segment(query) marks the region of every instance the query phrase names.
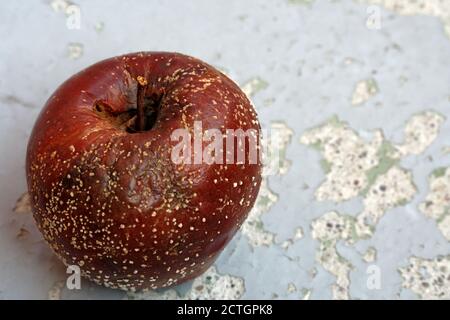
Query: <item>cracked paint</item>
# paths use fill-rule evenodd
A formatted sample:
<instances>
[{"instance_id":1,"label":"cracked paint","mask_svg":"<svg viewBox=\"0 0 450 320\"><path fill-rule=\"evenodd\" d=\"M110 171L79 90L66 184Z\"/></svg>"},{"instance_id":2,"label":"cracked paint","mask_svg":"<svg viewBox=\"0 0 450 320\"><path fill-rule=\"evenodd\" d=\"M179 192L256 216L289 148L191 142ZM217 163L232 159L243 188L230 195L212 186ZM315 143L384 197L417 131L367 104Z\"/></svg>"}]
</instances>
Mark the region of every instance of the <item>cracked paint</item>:
<instances>
[{"instance_id":1,"label":"cracked paint","mask_svg":"<svg viewBox=\"0 0 450 320\"><path fill-rule=\"evenodd\" d=\"M321 201L330 200L336 202L340 202L348 200L359 195L368 185L367 173L371 168L375 168L380 162L378 152L382 145L384 138L380 130L375 132L372 141L368 142L363 139L344 122L335 117L333 117L320 126L306 131L300 138L301 143L313 147L321 152L323 156L321 163L322 168L326 168L327 175L325 180L318 188L315 193L316 200Z\"/></svg>"},{"instance_id":2,"label":"cracked paint","mask_svg":"<svg viewBox=\"0 0 450 320\"><path fill-rule=\"evenodd\" d=\"M411 172L400 167L399 162L404 156L421 154L437 138L440 127L444 120L439 114L432 112L424 112L417 115L412 116L405 126L405 142L397 146L386 140L381 130L374 131L370 141L363 140L357 132L351 129L348 125L335 117L323 124L307 131L302 135L300 142L319 150L322 154L326 166L321 165L327 175L325 180L316 191L315 196L318 201L331 200L339 203L359 196L363 197L363 210L355 217L333 211L326 213L311 223L311 230L313 238L319 241L319 248L316 254L316 260L329 272L336 277L336 282L332 286L332 293L333 299L349 299L350 273L353 267L351 263L340 255L337 249L337 243L342 240L349 246L361 239L368 239L372 237L378 223L387 211L395 207L404 205L410 201L417 192ZM376 258L376 248L370 248L362 257L365 262L373 262Z\"/></svg>"},{"instance_id":3,"label":"cracked paint","mask_svg":"<svg viewBox=\"0 0 450 320\"><path fill-rule=\"evenodd\" d=\"M409 289L418 295L423 299L450 299L450 255L448 256L439 256L434 259L428 260L413 256L409 260L409 266L398 269L402 278L402 287Z\"/></svg>"},{"instance_id":4,"label":"cracked paint","mask_svg":"<svg viewBox=\"0 0 450 320\"><path fill-rule=\"evenodd\" d=\"M349 274L353 267L350 262L339 254L336 247L337 242L342 239L348 239L353 236L354 224L354 217L342 215L333 211L325 214L312 222L311 226L313 239L319 240L319 248L316 254L316 261L322 265L324 269L336 277L336 281L332 286L332 295L333 299L349 299L349 287L350 283Z\"/></svg>"},{"instance_id":5,"label":"cracked paint","mask_svg":"<svg viewBox=\"0 0 450 320\"><path fill-rule=\"evenodd\" d=\"M358 106L366 102L373 96L378 93L378 86L376 81L372 78L364 80L363 80L357 83L357 84L354 91L352 96L351 103L354 106Z\"/></svg>"},{"instance_id":6,"label":"cracked paint","mask_svg":"<svg viewBox=\"0 0 450 320\"><path fill-rule=\"evenodd\" d=\"M419 205L420 211L430 218L436 221L438 228L446 239L450 241L450 167L446 168L439 168L433 171L429 178L429 192L424 202Z\"/></svg>"},{"instance_id":7,"label":"cracked paint","mask_svg":"<svg viewBox=\"0 0 450 320\"><path fill-rule=\"evenodd\" d=\"M277 202L279 197L269 189L267 178L262 180L262 182L258 196L254 206L250 212L242 227L242 232L247 238L250 245L254 247L263 246L271 246L274 242L275 234L266 230L262 221L261 217L264 213L268 212L273 205Z\"/></svg>"},{"instance_id":8,"label":"cracked paint","mask_svg":"<svg viewBox=\"0 0 450 320\"><path fill-rule=\"evenodd\" d=\"M301 143L318 149L322 154L321 166L327 174L326 179L316 191L315 196L318 201L330 200L336 202L346 201L359 195L365 195L379 177L397 165L401 157L412 154L417 155L421 153L435 141L444 119L440 114L433 112L425 112L413 116L405 126L405 143L396 146L385 139L381 130L375 130L371 141L367 141L361 138L358 133L351 129L348 124L334 117L318 127L306 131L300 139Z\"/></svg>"},{"instance_id":9,"label":"cracked paint","mask_svg":"<svg viewBox=\"0 0 450 320\"><path fill-rule=\"evenodd\" d=\"M376 225L381 218L388 210L411 200L416 191L410 173L398 167L394 167L385 174L381 175L370 189L364 201L364 209L356 218L352 216L340 214L334 211L325 214L311 223L312 238L318 240L320 245L316 255L316 260L329 272L336 277L336 283L332 285L332 293L333 299L350 299L349 290L350 282L349 275L352 268L351 263L339 254L336 246L339 240L343 240L349 245L353 244L362 238L368 239L373 235Z\"/></svg>"},{"instance_id":10,"label":"cracked paint","mask_svg":"<svg viewBox=\"0 0 450 320\"><path fill-rule=\"evenodd\" d=\"M274 245L275 234L266 230L261 218L263 214L268 212L273 205L277 202L279 198L278 194L274 193L269 187L269 175L283 175L287 173L290 167L291 163L286 157L286 151L287 147L291 142L291 138L294 132L283 122L276 121L271 123L270 128L270 135L267 141L262 143L265 144L264 153L264 159L263 178L258 196L254 206L250 212L242 227L242 233L247 237L249 244L253 247Z\"/></svg>"},{"instance_id":11,"label":"cracked paint","mask_svg":"<svg viewBox=\"0 0 450 320\"><path fill-rule=\"evenodd\" d=\"M394 207L403 205L411 201L416 192L416 188L413 182L412 173L394 165L387 173L380 176L369 190L363 201L364 207L363 211L357 216L356 231L359 238L368 238L372 236L376 225L386 212Z\"/></svg>"}]
</instances>

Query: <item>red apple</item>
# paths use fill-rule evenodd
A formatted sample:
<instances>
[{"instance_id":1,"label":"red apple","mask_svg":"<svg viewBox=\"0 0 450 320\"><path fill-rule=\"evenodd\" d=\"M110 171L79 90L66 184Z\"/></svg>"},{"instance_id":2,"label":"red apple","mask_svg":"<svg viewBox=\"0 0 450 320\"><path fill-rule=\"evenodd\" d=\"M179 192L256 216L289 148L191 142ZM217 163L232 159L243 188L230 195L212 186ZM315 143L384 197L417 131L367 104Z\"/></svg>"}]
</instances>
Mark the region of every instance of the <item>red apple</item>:
<instances>
[{"instance_id":1,"label":"red apple","mask_svg":"<svg viewBox=\"0 0 450 320\"><path fill-rule=\"evenodd\" d=\"M61 85L49 99L36 122L29 141L26 166L28 186L35 220L44 237L59 258L67 265L78 265L85 277L107 287L135 290L164 287L180 283L199 275L210 266L244 221L256 198L261 180L261 161L248 162L250 150L241 144L223 153L235 159L239 152L245 152L246 163L175 162L173 158L173 151L179 141L173 141L172 133L181 128L192 134L195 121L200 122L203 130L219 129L223 133L228 129L255 130L258 145L260 128L255 111L248 99L235 83L211 66L197 59L177 53L147 52L130 54L101 61L75 75ZM195 152L185 159L193 159L197 152L193 138L188 140ZM209 143L200 140L200 147L205 148Z\"/></svg>"}]
</instances>

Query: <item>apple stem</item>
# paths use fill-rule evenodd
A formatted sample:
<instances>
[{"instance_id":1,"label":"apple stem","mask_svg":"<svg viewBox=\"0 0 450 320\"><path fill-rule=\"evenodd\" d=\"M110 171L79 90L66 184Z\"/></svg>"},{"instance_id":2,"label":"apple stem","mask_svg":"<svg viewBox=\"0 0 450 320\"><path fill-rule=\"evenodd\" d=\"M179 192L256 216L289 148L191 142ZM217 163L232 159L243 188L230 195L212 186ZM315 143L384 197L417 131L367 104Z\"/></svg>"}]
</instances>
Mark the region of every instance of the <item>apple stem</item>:
<instances>
[{"instance_id":1,"label":"apple stem","mask_svg":"<svg viewBox=\"0 0 450 320\"><path fill-rule=\"evenodd\" d=\"M145 95L148 82L147 81L144 77L138 75L137 80L138 84L137 89L137 114L136 123L137 131L144 131L146 127L145 103Z\"/></svg>"}]
</instances>

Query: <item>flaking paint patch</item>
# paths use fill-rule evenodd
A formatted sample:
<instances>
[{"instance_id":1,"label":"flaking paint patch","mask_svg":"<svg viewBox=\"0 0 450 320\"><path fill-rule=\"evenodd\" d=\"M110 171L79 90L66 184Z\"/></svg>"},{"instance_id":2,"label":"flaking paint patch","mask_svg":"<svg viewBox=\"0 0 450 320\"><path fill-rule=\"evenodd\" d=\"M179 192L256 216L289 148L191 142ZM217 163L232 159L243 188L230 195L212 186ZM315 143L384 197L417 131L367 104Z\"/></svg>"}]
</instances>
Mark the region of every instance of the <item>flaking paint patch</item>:
<instances>
[{"instance_id":1,"label":"flaking paint patch","mask_svg":"<svg viewBox=\"0 0 450 320\"><path fill-rule=\"evenodd\" d=\"M65 12L68 6L72 4L71 2L64 0L52 0L50 3L50 7L56 12Z\"/></svg>"},{"instance_id":2,"label":"flaking paint patch","mask_svg":"<svg viewBox=\"0 0 450 320\"><path fill-rule=\"evenodd\" d=\"M336 277L336 281L332 286L332 295L333 299L349 299L349 287L350 283L349 274L353 267L350 262L339 254L336 247L338 241L342 239L348 239L353 236L354 220L351 216L341 215L334 211L325 214L312 222L311 226L313 239L319 240L319 248L316 254L316 261L322 265L324 269Z\"/></svg>"},{"instance_id":3,"label":"flaking paint patch","mask_svg":"<svg viewBox=\"0 0 450 320\"><path fill-rule=\"evenodd\" d=\"M172 300L237 300L241 298L245 292L245 284L242 278L233 276L226 274L219 274L214 266L193 281L191 289L185 295L179 295L173 288L162 292L153 291L132 293L131 292L127 293L126 299L139 300L153 300L157 299Z\"/></svg>"},{"instance_id":4,"label":"flaking paint patch","mask_svg":"<svg viewBox=\"0 0 450 320\"><path fill-rule=\"evenodd\" d=\"M168 290L160 291L151 290L136 292L127 292L124 298L124 300L180 300L183 298L173 289L166 289Z\"/></svg>"},{"instance_id":5,"label":"flaking paint patch","mask_svg":"<svg viewBox=\"0 0 450 320\"><path fill-rule=\"evenodd\" d=\"M398 14L407 16L420 15L430 16L439 18L442 22L446 33L449 38L450 36L450 2L446 0L356 0L357 2L362 3L382 6L389 10L396 12Z\"/></svg>"},{"instance_id":6,"label":"flaking paint patch","mask_svg":"<svg viewBox=\"0 0 450 320\"><path fill-rule=\"evenodd\" d=\"M357 83L356 86L352 95L351 104L354 106L358 106L363 104L369 100L370 98L378 93L378 86L376 80L372 78L362 80Z\"/></svg>"},{"instance_id":7,"label":"flaking paint patch","mask_svg":"<svg viewBox=\"0 0 450 320\"><path fill-rule=\"evenodd\" d=\"M319 187L315 193L316 200L321 201L330 200L336 202L340 202L348 200L357 196L368 186L368 180L366 172L377 166L380 162L378 152L382 146L384 139L381 131L376 131L373 136L372 140L368 142L363 139L353 130L347 124L336 117L333 117L320 126L306 131L300 138L301 143L318 149L323 154L322 168L326 162L326 170L327 174L326 179Z\"/></svg>"},{"instance_id":8,"label":"flaking paint patch","mask_svg":"<svg viewBox=\"0 0 450 320\"><path fill-rule=\"evenodd\" d=\"M438 136L441 126L445 119L445 117L435 112L427 111L415 115L410 119L406 125L404 132L405 137L404 144L396 145L396 149L400 152L400 156L417 155L425 151L425 150Z\"/></svg>"},{"instance_id":9,"label":"flaking paint patch","mask_svg":"<svg viewBox=\"0 0 450 320\"><path fill-rule=\"evenodd\" d=\"M24 226L22 226L17 233L16 236L17 239L23 239L27 237L30 233Z\"/></svg>"},{"instance_id":10,"label":"flaking paint patch","mask_svg":"<svg viewBox=\"0 0 450 320\"><path fill-rule=\"evenodd\" d=\"M450 146L446 146L442 148L442 152L445 156L446 155L450 154Z\"/></svg>"},{"instance_id":11,"label":"flaking paint patch","mask_svg":"<svg viewBox=\"0 0 450 320\"><path fill-rule=\"evenodd\" d=\"M279 121L273 121L270 125L270 136L262 143L265 145L263 149L264 163L263 174L264 176L275 175L285 175L288 171L292 163L286 156L287 148L290 145L294 132L285 122Z\"/></svg>"},{"instance_id":12,"label":"flaking paint patch","mask_svg":"<svg viewBox=\"0 0 450 320\"><path fill-rule=\"evenodd\" d=\"M416 188L413 182L412 173L397 166L394 166L386 173L380 176L371 187L363 200L364 209L357 217L356 228L356 232L359 238L369 238L372 236L377 224L387 211L395 207L404 205L413 199L413 197L416 192Z\"/></svg>"},{"instance_id":13,"label":"flaking paint patch","mask_svg":"<svg viewBox=\"0 0 450 320\"><path fill-rule=\"evenodd\" d=\"M378 223L387 211L395 207L404 205L411 201L417 190L414 184L412 174L399 166L399 162L403 156L420 154L438 137L439 129L445 118L434 112L423 112L412 117L405 126L405 142L397 146L386 140L381 130L374 131L371 142L363 139L345 123L334 117L325 123L304 133L299 142L319 150L327 164L325 171L327 175L325 182L320 185L315 194L318 201L329 200L340 202L359 196L363 196L363 210L355 217L339 213L334 211L326 213L311 223L312 237L319 241L319 248L316 254L316 259L325 269L336 277L336 281L332 286L332 295L334 299L350 299L349 289L350 283L349 275L352 268L351 263L340 255L337 249L337 243L342 240L349 246L360 240L372 237ZM376 260L376 248L370 248L362 257L367 263Z\"/></svg>"},{"instance_id":14,"label":"flaking paint patch","mask_svg":"<svg viewBox=\"0 0 450 320\"><path fill-rule=\"evenodd\" d=\"M261 217L264 213L268 212L273 205L278 201L279 196L271 191L268 185L267 178L263 178L258 196L258 197L253 208L250 212L242 227L242 232L247 238L250 245L254 247L263 246L271 246L274 242L275 234L266 230L262 221Z\"/></svg>"},{"instance_id":15,"label":"flaking paint patch","mask_svg":"<svg viewBox=\"0 0 450 320\"><path fill-rule=\"evenodd\" d=\"M381 130L375 130L371 141L367 141L361 138L359 134L350 128L348 124L334 117L318 127L308 130L303 134L300 140L301 143L318 149L322 154L321 166L327 175L325 180L316 191L315 196L318 201L330 200L336 202L346 201L360 195L365 196L378 178L397 165L403 156L417 155L425 151L436 139L445 118L436 112L428 111L413 116L407 123L405 129L405 142L399 145L394 145L385 139Z\"/></svg>"},{"instance_id":16,"label":"flaking paint patch","mask_svg":"<svg viewBox=\"0 0 450 320\"><path fill-rule=\"evenodd\" d=\"M376 248L372 247L369 247L363 255L362 257L365 262L370 263L374 262L376 260L377 256L377 252Z\"/></svg>"},{"instance_id":17,"label":"flaking paint patch","mask_svg":"<svg viewBox=\"0 0 450 320\"><path fill-rule=\"evenodd\" d=\"M263 79L259 77L255 77L245 82L241 87L242 91L249 97L252 97L257 93L262 90L266 89L268 86L268 82Z\"/></svg>"},{"instance_id":18,"label":"flaking paint patch","mask_svg":"<svg viewBox=\"0 0 450 320\"><path fill-rule=\"evenodd\" d=\"M48 294L48 300L60 300L61 298L62 289L64 288L65 282L63 281L56 281L53 286L49 289Z\"/></svg>"},{"instance_id":19,"label":"flaking paint patch","mask_svg":"<svg viewBox=\"0 0 450 320\"><path fill-rule=\"evenodd\" d=\"M270 135L265 143L263 177L259 193L254 206L250 212L242 227L242 233L247 237L249 244L253 247L274 245L275 234L265 229L264 225L261 218L263 214L268 212L273 205L278 201L279 197L276 193L271 190L269 186L269 179L271 175L283 175L287 173L291 165L291 161L286 158L286 149L291 142L291 138L293 134L293 130L288 127L284 122L275 121L270 124Z\"/></svg>"},{"instance_id":20,"label":"flaking paint patch","mask_svg":"<svg viewBox=\"0 0 450 320\"><path fill-rule=\"evenodd\" d=\"M350 299L349 291L350 281L349 274L353 267L350 262L341 256L337 249L337 242L343 239L347 245L351 245L363 238L367 239L373 235L376 225L383 215L390 209L396 206L411 200L416 191L415 187L412 181L411 173L395 166L385 174L381 175L370 189L364 200L364 209L356 218L352 216L341 214L334 211L325 214L312 222L311 227L313 239L319 240L319 248L315 259L329 272L336 277L336 281L332 286L332 295L333 299Z\"/></svg>"},{"instance_id":21,"label":"flaking paint patch","mask_svg":"<svg viewBox=\"0 0 450 320\"><path fill-rule=\"evenodd\" d=\"M303 238L304 234L303 230L301 227L297 227L294 231L294 235L291 238L287 239L280 243L280 247L284 250L288 250L289 248L290 247L299 240Z\"/></svg>"},{"instance_id":22,"label":"flaking paint patch","mask_svg":"<svg viewBox=\"0 0 450 320\"><path fill-rule=\"evenodd\" d=\"M291 283L288 283L287 289L287 293L289 294L297 292L297 288L294 283L290 282Z\"/></svg>"},{"instance_id":23,"label":"flaking paint patch","mask_svg":"<svg viewBox=\"0 0 450 320\"><path fill-rule=\"evenodd\" d=\"M290 4L297 5L309 5L313 3L315 1L313 0L288 0L289 5Z\"/></svg>"},{"instance_id":24,"label":"flaking paint patch","mask_svg":"<svg viewBox=\"0 0 450 320\"><path fill-rule=\"evenodd\" d=\"M31 213L31 204L29 194L26 192L22 194L16 202L15 207L14 205L13 212L16 213Z\"/></svg>"},{"instance_id":25,"label":"flaking paint patch","mask_svg":"<svg viewBox=\"0 0 450 320\"><path fill-rule=\"evenodd\" d=\"M211 267L210 269L195 280L193 284L192 289L189 293L188 298L194 300L209 300L213 299L218 300L239 300L245 292L245 287L244 280L241 278L228 275L222 275L218 273L215 267Z\"/></svg>"},{"instance_id":26,"label":"flaking paint patch","mask_svg":"<svg viewBox=\"0 0 450 320\"><path fill-rule=\"evenodd\" d=\"M435 220L439 229L446 239L450 241L450 167L446 168L438 168L432 172L429 178L429 192L424 202L419 205L419 210L429 218Z\"/></svg>"},{"instance_id":27,"label":"flaking paint patch","mask_svg":"<svg viewBox=\"0 0 450 320\"><path fill-rule=\"evenodd\" d=\"M78 59L82 57L84 52L84 48L83 44L79 43L69 43L67 46L68 53L68 57L73 60L74 60Z\"/></svg>"},{"instance_id":28,"label":"flaking paint patch","mask_svg":"<svg viewBox=\"0 0 450 320\"><path fill-rule=\"evenodd\" d=\"M423 299L450 299L450 255L446 256L439 256L434 259L429 260L413 256L409 260L409 266L398 269L402 278L402 287L409 289L418 295Z\"/></svg>"},{"instance_id":29,"label":"flaking paint patch","mask_svg":"<svg viewBox=\"0 0 450 320\"><path fill-rule=\"evenodd\" d=\"M312 292L312 290L311 289L303 288L302 291L302 296L303 294L302 300L310 300Z\"/></svg>"},{"instance_id":30,"label":"flaking paint patch","mask_svg":"<svg viewBox=\"0 0 450 320\"><path fill-rule=\"evenodd\" d=\"M99 33L101 33L104 29L105 25L104 22L100 21L96 23L94 27L96 32Z\"/></svg>"}]
</instances>

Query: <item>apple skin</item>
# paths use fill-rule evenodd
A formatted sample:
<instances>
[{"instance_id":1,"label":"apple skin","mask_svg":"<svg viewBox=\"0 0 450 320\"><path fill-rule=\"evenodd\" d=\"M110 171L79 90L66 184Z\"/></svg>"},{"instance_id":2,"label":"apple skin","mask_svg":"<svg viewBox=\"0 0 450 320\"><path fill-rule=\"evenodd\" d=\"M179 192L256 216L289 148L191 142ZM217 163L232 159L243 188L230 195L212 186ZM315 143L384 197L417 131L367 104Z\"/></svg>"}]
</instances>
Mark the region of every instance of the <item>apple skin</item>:
<instances>
[{"instance_id":1,"label":"apple skin","mask_svg":"<svg viewBox=\"0 0 450 320\"><path fill-rule=\"evenodd\" d=\"M104 286L131 291L166 287L184 282L201 274L211 265L242 224L254 204L261 182L261 160L254 164L174 164L171 160L171 151L175 143L171 139L171 133L177 128L192 128L194 121L202 121L203 130L212 128L227 129L258 129L258 144L260 128L255 111L248 99L235 83L211 66L197 59L177 53L157 52L140 52L107 59L93 65L73 76L60 86L49 99L38 117L29 140L26 163L27 180L35 221L44 238L65 265L79 265L83 276ZM131 133L118 125L115 117L136 108L137 76L144 76L149 81L145 96L161 99L156 121L150 130ZM104 106L100 113L95 106L100 103Z\"/></svg>"}]
</instances>

